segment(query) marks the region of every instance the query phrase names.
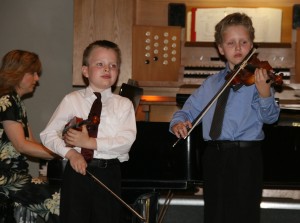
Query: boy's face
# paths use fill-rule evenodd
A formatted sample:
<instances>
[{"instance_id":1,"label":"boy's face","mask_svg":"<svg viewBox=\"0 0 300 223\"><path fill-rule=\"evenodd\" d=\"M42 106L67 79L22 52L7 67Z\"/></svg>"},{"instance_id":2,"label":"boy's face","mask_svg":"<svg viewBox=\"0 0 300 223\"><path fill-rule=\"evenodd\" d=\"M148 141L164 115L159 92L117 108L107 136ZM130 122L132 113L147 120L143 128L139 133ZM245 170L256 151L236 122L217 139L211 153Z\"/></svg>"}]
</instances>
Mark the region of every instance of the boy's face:
<instances>
[{"instance_id":1,"label":"boy's face","mask_svg":"<svg viewBox=\"0 0 300 223\"><path fill-rule=\"evenodd\" d=\"M221 55L224 55L228 62L231 69L233 69L235 65L240 64L238 63L242 62L245 57L253 47L253 44L250 38L248 30L243 26L241 25L234 25L236 26L231 26L227 27L223 34L223 41L218 47L218 49Z\"/></svg>"},{"instance_id":2,"label":"boy's face","mask_svg":"<svg viewBox=\"0 0 300 223\"><path fill-rule=\"evenodd\" d=\"M97 47L92 50L88 59L88 66L82 66L82 73L85 77L89 79L89 84L95 92L96 91L101 92L101 91L111 87L116 82L119 72L119 67L117 63L117 56L115 51L111 49L107 49L102 47Z\"/></svg>"}]
</instances>

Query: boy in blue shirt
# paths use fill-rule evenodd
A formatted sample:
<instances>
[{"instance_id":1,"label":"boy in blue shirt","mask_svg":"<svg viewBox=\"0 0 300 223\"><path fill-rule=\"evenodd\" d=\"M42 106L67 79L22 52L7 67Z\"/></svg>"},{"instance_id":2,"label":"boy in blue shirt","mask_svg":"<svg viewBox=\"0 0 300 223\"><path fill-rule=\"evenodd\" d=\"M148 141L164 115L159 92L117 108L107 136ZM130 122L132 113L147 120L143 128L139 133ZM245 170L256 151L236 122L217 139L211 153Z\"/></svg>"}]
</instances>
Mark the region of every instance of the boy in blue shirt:
<instances>
[{"instance_id":1,"label":"boy in blue shirt","mask_svg":"<svg viewBox=\"0 0 300 223\"><path fill-rule=\"evenodd\" d=\"M264 123L270 124L276 122L279 116L280 109L274 98L274 90L271 86L269 75L265 69L257 68L254 72L255 84L248 86L242 86L237 89L230 89L225 111L221 133L217 138L212 138L210 134L216 104L215 102L202 119L203 137L207 144L203 157L204 185L203 189L205 205L204 209L205 223L258 223L260 219L260 205L263 184L262 177L263 172L261 148L261 142L264 138L264 133L262 129ZM188 99L181 110L175 112L170 123L170 131L180 138L185 138L195 119L216 94L225 82L226 75L234 70L236 65L241 63L253 48L254 30L251 19L245 14L239 13L233 13L222 19L215 27L215 40L219 53L226 58L226 68L218 73L209 77Z\"/></svg>"}]
</instances>

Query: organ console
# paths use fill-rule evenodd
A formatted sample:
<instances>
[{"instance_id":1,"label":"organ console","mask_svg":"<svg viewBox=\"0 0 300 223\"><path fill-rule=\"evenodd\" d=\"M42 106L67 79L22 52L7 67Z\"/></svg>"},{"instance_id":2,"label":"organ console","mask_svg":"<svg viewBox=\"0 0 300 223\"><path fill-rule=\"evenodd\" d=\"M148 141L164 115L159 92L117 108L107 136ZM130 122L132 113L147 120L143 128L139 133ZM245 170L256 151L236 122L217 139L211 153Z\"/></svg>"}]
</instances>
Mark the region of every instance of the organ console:
<instances>
[{"instance_id":1,"label":"organ console","mask_svg":"<svg viewBox=\"0 0 300 223\"><path fill-rule=\"evenodd\" d=\"M182 80L183 84L201 84L205 78L216 73L225 67L225 64L223 59L218 53L216 49L212 43L202 43L202 45L198 45L201 43L186 43L185 46L186 46L182 52L182 64L184 68ZM257 48L258 58L262 61L268 61L274 71L279 73L283 73L284 84L292 83L295 75L294 67L295 69L295 50L293 45L286 44L282 44L274 45L266 43L259 44L255 44L259 47Z\"/></svg>"}]
</instances>

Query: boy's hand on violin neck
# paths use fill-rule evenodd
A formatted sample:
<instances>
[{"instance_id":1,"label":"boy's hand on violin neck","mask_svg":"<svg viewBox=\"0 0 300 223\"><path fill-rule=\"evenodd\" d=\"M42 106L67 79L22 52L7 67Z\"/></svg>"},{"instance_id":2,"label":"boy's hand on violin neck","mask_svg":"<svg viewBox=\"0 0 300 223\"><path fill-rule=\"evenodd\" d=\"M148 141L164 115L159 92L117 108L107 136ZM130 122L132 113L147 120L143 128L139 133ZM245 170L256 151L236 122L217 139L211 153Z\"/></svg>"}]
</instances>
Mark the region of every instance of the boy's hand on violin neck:
<instances>
[{"instance_id":1,"label":"boy's hand on violin neck","mask_svg":"<svg viewBox=\"0 0 300 223\"><path fill-rule=\"evenodd\" d=\"M272 96L271 95L270 91L271 85L271 84L269 80L270 79L266 69L259 68L255 70L255 81L256 87L259 93L260 97L264 98Z\"/></svg>"}]
</instances>

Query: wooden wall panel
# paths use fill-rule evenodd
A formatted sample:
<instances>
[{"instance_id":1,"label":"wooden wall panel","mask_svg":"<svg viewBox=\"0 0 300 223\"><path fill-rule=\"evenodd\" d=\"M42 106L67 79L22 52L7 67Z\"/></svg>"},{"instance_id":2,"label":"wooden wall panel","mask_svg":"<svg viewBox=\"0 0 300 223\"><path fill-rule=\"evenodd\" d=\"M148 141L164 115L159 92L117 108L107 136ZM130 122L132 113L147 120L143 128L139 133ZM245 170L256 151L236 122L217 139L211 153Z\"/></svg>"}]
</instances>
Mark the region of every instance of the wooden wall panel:
<instances>
[{"instance_id":1,"label":"wooden wall panel","mask_svg":"<svg viewBox=\"0 0 300 223\"><path fill-rule=\"evenodd\" d=\"M192 7L207 8L230 7L269 7L282 9L283 14L282 17L282 32L281 42L292 42L292 8L295 3L300 3L300 0L268 0L264 1L250 0L244 0L241 5L241 1L237 0L223 0L225 1L217 0L195 1L165 0L137 0L136 25L168 25L168 3L180 3L184 2L188 12Z\"/></svg>"},{"instance_id":2,"label":"wooden wall panel","mask_svg":"<svg viewBox=\"0 0 300 223\"><path fill-rule=\"evenodd\" d=\"M74 34L73 69L73 85L77 86L84 85L81 73L82 55L84 50L88 44L96 40L105 39L115 42L120 46L122 53L122 59L121 72L118 83L118 86L127 81L131 76L132 50L132 30L133 18L134 0L112 0L108 1L104 0L74 0Z\"/></svg>"}]
</instances>

